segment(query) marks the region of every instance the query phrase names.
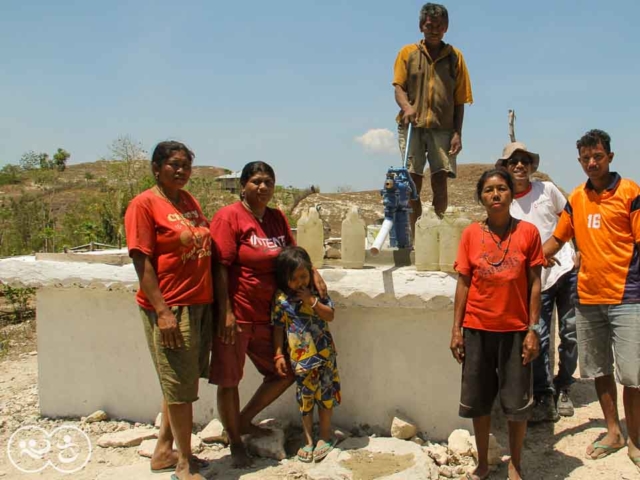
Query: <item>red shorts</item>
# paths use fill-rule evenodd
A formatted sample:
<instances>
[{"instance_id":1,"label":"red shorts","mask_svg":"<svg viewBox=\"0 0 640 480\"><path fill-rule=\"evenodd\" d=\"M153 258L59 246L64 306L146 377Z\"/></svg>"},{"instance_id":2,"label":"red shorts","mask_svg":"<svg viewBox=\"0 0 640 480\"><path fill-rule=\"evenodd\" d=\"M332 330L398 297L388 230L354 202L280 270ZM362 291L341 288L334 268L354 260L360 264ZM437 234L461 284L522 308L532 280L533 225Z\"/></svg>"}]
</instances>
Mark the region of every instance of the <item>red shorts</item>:
<instances>
[{"instance_id":1,"label":"red shorts","mask_svg":"<svg viewBox=\"0 0 640 480\"><path fill-rule=\"evenodd\" d=\"M275 369L273 339L273 327L269 324L258 324L244 323L240 325L242 332L236 332L235 344L223 344L221 338L215 335L213 340L209 378L210 383L223 387L237 387L244 374L245 355L248 355L258 371L265 377L263 381L269 381L279 378Z\"/></svg>"}]
</instances>

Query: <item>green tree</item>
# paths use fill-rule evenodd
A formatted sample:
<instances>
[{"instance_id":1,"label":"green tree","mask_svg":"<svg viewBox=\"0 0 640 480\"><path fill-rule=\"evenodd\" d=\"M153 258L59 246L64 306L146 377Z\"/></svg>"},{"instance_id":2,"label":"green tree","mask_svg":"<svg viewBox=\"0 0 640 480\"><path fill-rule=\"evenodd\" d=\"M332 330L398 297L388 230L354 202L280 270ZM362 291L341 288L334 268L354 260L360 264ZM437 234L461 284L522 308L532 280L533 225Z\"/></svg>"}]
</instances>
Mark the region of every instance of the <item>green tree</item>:
<instances>
[{"instance_id":1,"label":"green tree","mask_svg":"<svg viewBox=\"0 0 640 480\"><path fill-rule=\"evenodd\" d=\"M99 231L99 227L94 223L90 221L84 221L79 227L77 233L82 236L84 243L97 242L99 239L98 235Z\"/></svg>"},{"instance_id":2,"label":"green tree","mask_svg":"<svg viewBox=\"0 0 640 480\"><path fill-rule=\"evenodd\" d=\"M13 221L8 233L9 235L4 254L12 255L29 253L35 251L40 251L44 243L44 239L38 233L47 226L48 214L49 209L43 200L41 196L32 194L24 194L18 197L9 199L8 210Z\"/></svg>"},{"instance_id":3,"label":"green tree","mask_svg":"<svg viewBox=\"0 0 640 480\"><path fill-rule=\"evenodd\" d=\"M71 154L62 148L58 148L56 153L53 156L53 165L57 170L61 172L66 169L66 161L70 158Z\"/></svg>"}]
</instances>

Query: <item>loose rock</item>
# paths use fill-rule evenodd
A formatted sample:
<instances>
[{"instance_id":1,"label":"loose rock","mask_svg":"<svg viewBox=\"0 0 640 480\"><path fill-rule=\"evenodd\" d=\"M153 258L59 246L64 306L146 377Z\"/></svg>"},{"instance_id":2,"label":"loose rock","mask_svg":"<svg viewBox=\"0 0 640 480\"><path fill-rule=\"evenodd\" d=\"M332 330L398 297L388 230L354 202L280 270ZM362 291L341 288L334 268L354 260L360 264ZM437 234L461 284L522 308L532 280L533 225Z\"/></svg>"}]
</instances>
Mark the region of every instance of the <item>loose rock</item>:
<instances>
[{"instance_id":1,"label":"loose rock","mask_svg":"<svg viewBox=\"0 0 640 480\"><path fill-rule=\"evenodd\" d=\"M404 420L398 417L394 417L392 421L391 430L391 437L406 440L410 439L416 435L418 430L417 426L406 420Z\"/></svg>"},{"instance_id":2,"label":"loose rock","mask_svg":"<svg viewBox=\"0 0 640 480\"><path fill-rule=\"evenodd\" d=\"M474 444L471 441L471 437L470 433L466 430L462 429L458 429L453 431L450 435L448 439L448 446L449 450L455 454L462 456L473 456L473 452L475 448Z\"/></svg>"},{"instance_id":3,"label":"loose rock","mask_svg":"<svg viewBox=\"0 0 640 480\"><path fill-rule=\"evenodd\" d=\"M449 457L447 448L445 446L438 444L432 444L424 448L424 449L431 458L435 461L438 466L447 465L449 462Z\"/></svg>"},{"instance_id":4,"label":"loose rock","mask_svg":"<svg viewBox=\"0 0 640 480\"><path fill-rule=\"evenodd\" d=\"M211 443L227 443L228 441L226 434L224 432L224 427L218 419L213 419L198 435L204 442Z\"/></svg>"},{"instance_id":5,"label":"loose rock","mask_svg":"<svg viewBox=\"0 0 640 480\"><path fill-rule=\"evenodd\" d=\"M162 419L162 414L160 411L157 416L154 423L155 428L160 428Z\"/></svg>"},{"instance_id":6,"label":"loose rock","mask_svg":"<svg viewBox=\"0 0 640 480\"><path fill-rule=\"evenodd\" d=\"M105 411L99 410L86 417L84 421L86 423L94 423L98 422L107 421L108 420L108 416Z\"/></svg>"},{"instance_id":7,"label":"loose rock","mask_svg":"<svg viewBox=\"0 0 640 480\"><path fill-rule=\"evenodd\" d=\"M448 478L453 478L455 474L453 470L448 466L444 465L439 467L439 475Z\"/></svg>"},{"instance_id":8,"label":"loose rock","mask_svg":"<svg viewBox=\"0 0 640 480\"><path fill-rule=\"evenodd\" d=\"M271 434L259 437L248 435L243 436L243 440L249 451L253 454L261 457L282 460L286 458L285 443L285 435L283 430L279 429L271 429Z\"/></svg>"},{"instance_id":9,"label":"loose rock","mask_svg":"<svg viewBox=\"0 0 640 480\"><path fill-rule=\"evenodd\" d=\"M138 446L145 440L153 438L157 438L157 431L153 429L132 429L128 430L106 434L99 438L97 444L101 447L105 448L112 447L125 447Z\"/></svg>"}]
</instances>

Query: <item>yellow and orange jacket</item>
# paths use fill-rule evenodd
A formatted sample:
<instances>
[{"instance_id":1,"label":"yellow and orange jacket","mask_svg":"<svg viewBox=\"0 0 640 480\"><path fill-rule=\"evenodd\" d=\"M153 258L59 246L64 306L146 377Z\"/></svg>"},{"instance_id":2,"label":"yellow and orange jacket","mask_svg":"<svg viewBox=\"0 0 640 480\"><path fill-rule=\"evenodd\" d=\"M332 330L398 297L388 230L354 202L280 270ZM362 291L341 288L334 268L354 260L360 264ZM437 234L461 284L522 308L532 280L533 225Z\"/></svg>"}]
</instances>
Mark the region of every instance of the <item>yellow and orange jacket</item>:
<instances>
[{"instance_id":1,"label":"yellow and orange jacket","mask_svg":"<svg viewBox=\"0 0 640 480\"><path fill-rule=\"evenodd\" d=\"M431 58L423 41L419 43L406 45L400 50L394 65L393 86L397 85L406 90L410 104L417 110L417 119L416 126L420 128L441 129L454 129L454 106L473 102L472 90L468 71L462 53L451 45L445 44L436 60ZM396 119L400 122L401 112Z\"/></svg>"}]
</instances>

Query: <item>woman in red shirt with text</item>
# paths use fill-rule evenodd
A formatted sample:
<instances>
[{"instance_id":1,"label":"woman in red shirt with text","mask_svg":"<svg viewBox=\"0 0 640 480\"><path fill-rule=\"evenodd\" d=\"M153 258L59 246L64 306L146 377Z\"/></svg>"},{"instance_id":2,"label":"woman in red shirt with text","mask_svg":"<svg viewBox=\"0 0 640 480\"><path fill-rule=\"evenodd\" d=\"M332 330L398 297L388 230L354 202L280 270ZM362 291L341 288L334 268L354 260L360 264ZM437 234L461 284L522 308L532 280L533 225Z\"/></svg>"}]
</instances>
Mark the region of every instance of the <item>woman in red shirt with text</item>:
<instances>
[{"instance_id":1,"label":"woman in red shirt with text","mask_svg":"<svg viewBox=\"0 0 640 480\"><path fill-rule=\"evenodd\" d=\"M245 165L241 174L241 201L222 208L215 214L210 227L214 257L213 270L217 302L217 334L213 340L209 382L218 386L217 395L218 411L229 438L233 465L241 468L251 463L241 440L243 434L263 435L269 432L252 424L252 419L282 394L295 381L292 373L283 378L278 375L275 366L271 317L271 303L276 290L275 261L282 248L295 244L287 219L281 211L267 206L273 197L275 186L275 173L270 165L256 160ZM265 380L240 412L238 385L242 378L246 355L250 358L257 369ZM326 286L314 268L314 281L322 296L326 296Z\"/></svg>"},{"instance_id":2,"label":"woman in red shirt with text","mask_svg":"<svg viewBox=\"0 0 640 480\"><path fill-rule=\"evenodd\" d=\"M467 478L472 480L485 479L489 476L488 451L492 404L497 394L508 421L511 458L508 469L508 479L521 479L521 454L528 418L533 404L532 375L532 362L539 353L539 340L537 332L541 300L541 283L540 278L543 261L540 236L536 227L529 223L511 217L509 210L514 190L512 180L507 172L500 170L490 170L483 173L476 186L477 199L486 208L487 220L468 226L462 235L455 267L459 274L455 296L454 321L450 348L456 360L463 365L459 414L467 419L472 417L478 452L478 466L472 474L467 474Z\"/></svg>"},{"instance_id":3,"label":"woman in red shirt with text","mask_svg":"<svg viewBox=\"0 0 640 480\"><path fill-rule=\"evenodd\" d=\"M194 155L183 143L167 141L158 144L153 153L151 163L156 185L135 197L128 207L125 217L127 243L140 283L136 299L139 304L148 344L163 394L162 419L157 442L151 461L152 472L175 469L174 480L204 480L196 471L203 464L191 455L192 403L198 399L199 376L206 379L212 332L212 309L213 293L211 270L211 244L207 220L195 198L183 189L190 177ZM171 449L175 438L178 454Z\"/></svg>"}]
</instances>

